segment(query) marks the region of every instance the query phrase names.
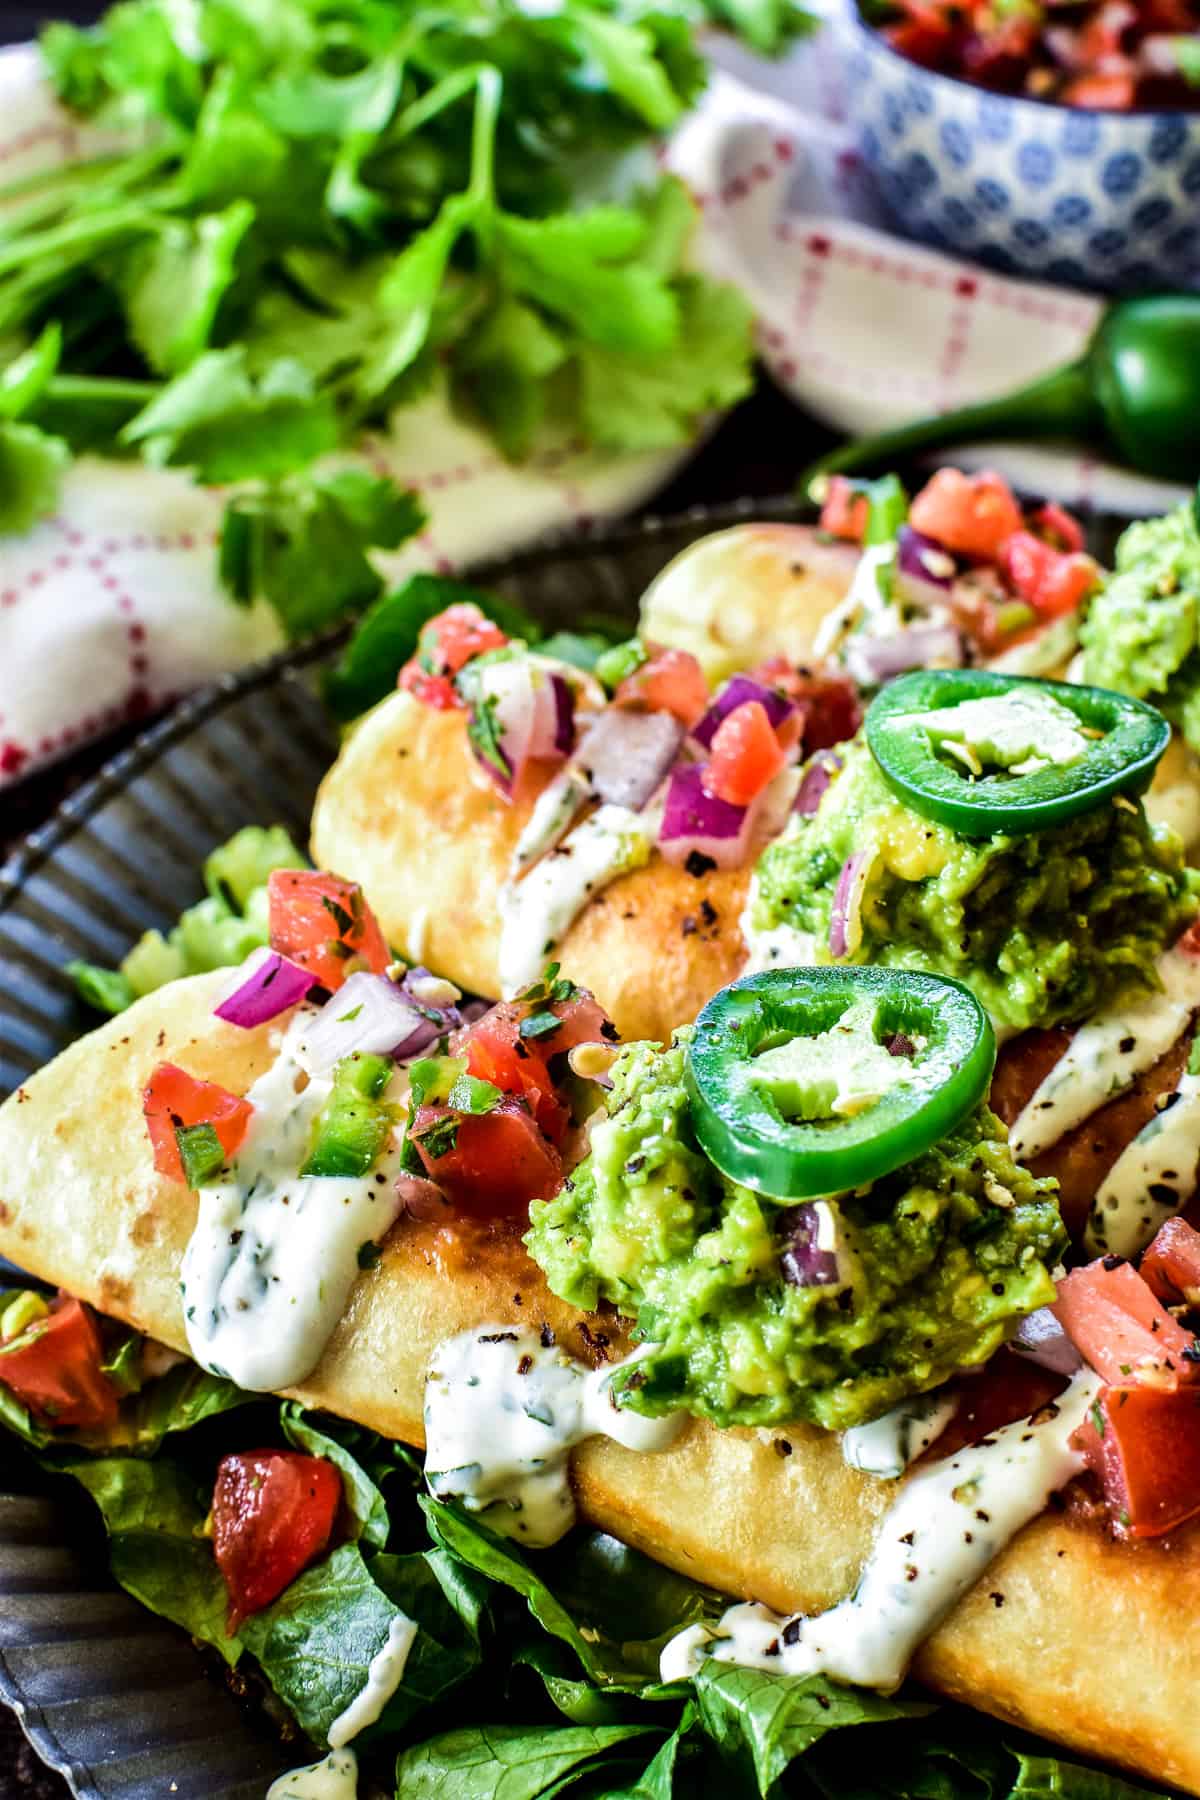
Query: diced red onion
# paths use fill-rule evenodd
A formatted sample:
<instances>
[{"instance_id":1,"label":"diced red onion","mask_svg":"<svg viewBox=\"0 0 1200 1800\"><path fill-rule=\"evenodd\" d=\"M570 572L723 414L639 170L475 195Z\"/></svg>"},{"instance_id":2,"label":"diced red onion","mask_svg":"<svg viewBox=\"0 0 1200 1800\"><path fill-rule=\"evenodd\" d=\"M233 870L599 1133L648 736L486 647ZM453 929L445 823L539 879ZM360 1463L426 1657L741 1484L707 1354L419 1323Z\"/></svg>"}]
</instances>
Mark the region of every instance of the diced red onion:
<instances>
[{"instance_id":1,"label":"diced red onion","mask_svg":"<svg viewBox=\"0 0 1200 1800\"><path fill-rule=\"evenodd\" d=\"M553 693L555 709L555 720L553 746L555 754L564 757L569 755L574 745L575 733L574 719L575 711L574 693L564 677L556 673L550 675L549 684Z\"/></svg>"},{"instance_id":2,"label":"diced red onion","mask_svg":"<svg viewBox=\"0 0 1200 1800\"><path fill-rule=\"evenodd\" d=\"M329 1000L315 1017L299 1048L299 1061L313 1074L329 1073L340 1059L353 1053L388 1055L404 1060L422 1053L459 1022L456 1009L435 1010L423 1008L386 976L358 970Z\"/></svg>"},{"instance_id":3,"label":"diced red onion","mask_svg":"<svg viewBox=\"0 0 1200 1800\"><path fill-rule=\"evenodd\" d=\"M829 933L829 950L836 959L850 953L852 935L858 936L855 930L859 920L863 895L872 860L871 852L863 851L852 854L842 866L835 889L831 913Z\"/></svg>"},{"instance_id":4,"label":"diced red onion","mask_svg":"<svg viewBox=\"0 0 1200 1800\"><path fill-rule=\"evenodd\" d=\"M712 859L721 867L737 867L747 861L755 809L737 806L706 793L702 780L704 764L679 764L671 774L658 841L661 852L668 861L684 865L693 854Z\"/></svg>"},{"instance_id":5,"label":"diced red onion","mask_svg":"<svg viewBox=\"0 0 1200 1800\"><path fill-rule=\"evenodd\" d=\"M403 1173L395 1180L395 1191L406 1213L415 1219L428 1222L444 1218L450 1204L439 1185L428 1179L409 1173Z\"/></svg>"},{"instance_id":6,"label":"diced red onion","mask_svg":"<svg viewBox=\"0 0 1200 1800\"><path fill-rule=\"evenodd\" d=\"M786 1284L802 1288L840 1285L841 1273L836 1250L820 1248L822 1218L818 1203L806 1202L782 1212L779 1216L780 1235L784 1245L780 1257L780 1270Z\"/></svg>"},{"instance_id":7,"label":"diced red onion","mask_svg":"<svg viewBox=\"0 0 1200 1800\"><path fill-rule=\"evenodd\" d=\"M566 679L555 673L548 673L529 657L521 656L482 665L474 675L470 702L472 714L477 721L489 707L493 711L500 754L507 766L507 773L475 748L476 759L505 794L510 794L526 762L533 758L546 759L565 757L572 749L574 728L574 696Z\"/></svg>"},{"instance_id":8,"label":"diced red onion","mask_svg":"<svg viewBox=\"0 0 1200 1800\"><path fill-rule=\"evenodd\" d=\"M756 700L763 706L773 730L796 711L796 704L778 691L743 674L736 674L725 683L701 719L692 729L692 736L705 750L709 749L719 727L726 717L742 705Z\"/></svg>"},{"instance_id":9,"label":"diced red onion","mask_svg":"<svg viewBox=\"0 0 1200 1800\"><path fill-rule=\"evenodd\" d=\"M278 952L266 949L255 953L251 963L241 971L237 987L214 1009L216 1017L242 1028L250 1029L265 1023L299 1003L314 985L312 973Z\"/></svg>"},{"instance_id":10,"label":"diced red onion","mask_svg":"<svg viewBox=\"0 0 1200 1800\"><path fill-rule=\"evenodd\" d=\"M1049 1307L1043 1307L1022 1319L1011 1342L1012 1349L1029 1360L1057 1374L1070 1377L1082 1366L1082 1357Z\"/></svg>"},{"instance_id":11,"label":"diced red onion","mask_svg":"<svg viewBox=\"0 0 1200 1800\"><path fill-rule=\"evenodd\" d=\"M842 758L832 751L824 750L817 752L809 761L802 774L793 807L795 812L808 816L817 813L821 800L835 774L843 765Z\"/></svg>"},{"instance_id":12,"label":"diced red onion","mask_svg":"<svg viewBox=\"0 0 1200 1800\"><path fill-rule=\"evenodd\" d=\"M608 708L597 715L587 728L573 762L590 786L590 791L602 801L639 810L656 792L674 764L683 741L685 727L666 711L639 712L624 708Z\"/></svg>"},{"instance_id":13,"label":"diced red onion","mask_svg":"<svg viewBox=\"0 0 1200 1800\"><path fill-rule=\"evenodd\" d=\"M846 665L850 674L863 686L880 686L896 676L909 670L933 667L960 667L963 661L962 635L949 623L931 623L911 627L883 636L864 633L852 638L846 648Z\"/></svg>"},{"instance_id":14,"label":"diced red onion","mask_svg":"<svg viewBox=\"0 0 1200 1800\"><path fill-rule=\"evenodd\" d=\"M898 531L896 568L898 583L903 592L919 604L929 604L944 601L957 573L956 559L941 543L905 524Z\"/></svg>"}]
</instances>

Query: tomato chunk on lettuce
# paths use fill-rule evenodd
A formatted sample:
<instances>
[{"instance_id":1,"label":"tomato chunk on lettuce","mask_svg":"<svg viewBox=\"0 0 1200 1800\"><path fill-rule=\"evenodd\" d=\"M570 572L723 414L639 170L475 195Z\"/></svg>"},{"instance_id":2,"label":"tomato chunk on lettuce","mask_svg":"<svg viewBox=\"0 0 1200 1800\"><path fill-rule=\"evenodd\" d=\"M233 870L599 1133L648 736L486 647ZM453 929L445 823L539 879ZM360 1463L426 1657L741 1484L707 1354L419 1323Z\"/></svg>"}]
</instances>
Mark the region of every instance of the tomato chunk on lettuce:
<instances>
[{"instance_id":1,"label":"tomato chunk on lettuce","mask_svg":"<svg viewBox=\"0 0 1200 1800\"><path fill-rule=\"evenodd\" d=\"M218 1083L200 1080L173 1064L163 1063L156 1068L143 1092L143 1111L159 1174L186 1185L188 1179L181 1151L180 1135L202 1126L211 1127L226 1161L233 1157L243 1141L253 1110L250 1102L230 1092Z\"/></svg>"},{"instance_id":2,"label":"tomato chunk on lettuce","mask_svg":"<svg viewBox=\"0 0 1200 1800\"><path fill-rule=\"evenodd\" d=\"M290 1450L265 1449L227 1455L219 1465L213 1494L212 1515L214 1551L230 1600L227 1629L234 1636L243 1620L270 1604L328 1547L342 1493L341 1476L327 1460Z\"/></svg>"},{"instance_id":3,"label":"tomato chunk on lettuce","mask_svg":"<svg viewBox=\"0 0 1200 1800\"><path fill-rule=\"evenodd\" d=\"M330 990L338 989L357 966L382 974L392 960L385 939L360 885L332 874L309 870L274 870L268 880L270 946L311 972L316 982Z\"/></svg>"},{"instance_id":4,"label":"tomato chunk on lettuce","mask_svg":"<svg viewBox=\"0 0 1200 1800\"><path fill-rule=\"evenodd\" d=\"M103 1369L104 1347L94 1313L76 1298L60 1293L45 1313L8 1340L0 1342L0 1383L9 1389L41 1423L54 1427L97 1429L112 1423L117 1414L118 1393Z\"/></svg>"}]
</instances>

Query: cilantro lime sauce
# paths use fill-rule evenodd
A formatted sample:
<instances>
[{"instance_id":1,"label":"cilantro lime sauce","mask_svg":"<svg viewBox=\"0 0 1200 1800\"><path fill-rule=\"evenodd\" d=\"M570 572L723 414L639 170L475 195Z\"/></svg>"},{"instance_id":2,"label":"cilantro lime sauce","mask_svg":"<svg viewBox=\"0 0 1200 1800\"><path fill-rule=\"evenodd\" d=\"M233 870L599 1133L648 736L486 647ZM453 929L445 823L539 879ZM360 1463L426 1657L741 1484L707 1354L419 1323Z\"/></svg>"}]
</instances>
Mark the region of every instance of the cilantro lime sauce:
<instances>
[{"instance_id":1,"label":"cilantro lime sauce","mask_svg":"<svg viewBox=\"0 0 1200 1800\"><path fill-rule=\"evenodd\" d=\"M511 868L511 879L517 880L554 847L589 800L591 793L589 781L581 770L569 765L554 776L539 795L514 850Z\"/></svg>"},{"instance_id":2,"label":"cilantro lime sauce","mask_svg":"<svg viewBox=\"0 0 1200 1800\"><path fill-rule=\"evenodd\" d=\"M394 1180L400 1171L398 1151L390 1145L370 1174L362 1179L298 1175L310 1149L318 1113L331 1093L332 1077L308 1076L297 1061L312 1012L302 1008L289 1029L275 1063L246 1095L253 1109L246 1136L225 1181L199 1190L197 1222L182 1261L184 1322L193 1357L212 1373L227 1376L249 1392L277 1391L301 1381L315 1367L344 1310L359 1269L358 1254L364 1242L380 1242L401 1211Z\"/></svg>"},{"instance_id":3,"label":"cilantro lime sauce","mask_svg":"<svg viewBox=\"0 0 1200 1800\"><path fill-rule=\"evenodd\" d=\"M1160 958L1156 967L1161 991L1147 995L1127 994L1118 998L1075 1032L1064 1054L1045 1077L1011 1127L1012 1154L1026 1161L1052 1146L1115 1095L1127 1089L1139 1074L1152 1067L1179 1039L1200 1003L1200 957L1176 946Z\"/></svg>"},{"instance_id":4,"label":"cilantro lime sauce","mask_svg":"<svg viewBox=\"0 0 1200 1800\"><path fill-rule=\"evenodd\" d=\"M864 548L845 598L826 615L814 637L812 654L815 660L837 660L849 667L853 659L853 641L856 636L889 637L903 630L906 622L900 607L891 599L898 544L893 540Z\"/></svg>"},{"instance_id":5,"label":"cilantro lime sauce","mask_svg":"<svg viewBox=\"0 0 1200 1800\"><path fill-rule=\"evenodd\" d=\"M1118 1157L1099 1189L1085 1230L1084 1246L1090 1256L1113 1254L1132 1258L1148 1245L1162 1224L1182 1210L1195 1193L1200 1166L1200 1076L1185 1071L1175 1091L1164 1097L1165 1105Z\"/></svg>"},{"instance_id":6,"label":"cilantro lime sauce","mask_svg":"<svg viewBox=\"0 0 1200 1800\"><path fill-rule=\"evenodd\" d=\"M843 1458L847 1465L882 1479L897 1479L944 1431L957 1412L957 1397L936 1391L906 1400L878 1418L846 1431L842 1438Z\"/></svg>"},{"instance_id":7,"label":"cilantro lime sauce","mask_svg":"<svg viewBox=\"0 0 1200 1800\"><path fill-rule=\"evenodd\" d=\"M590 1436L605 1436L631 1450L654 1452L667 1448L683 1425L681 1413L651 1420L618 1405L610 1385L614 1374L645 1354L641 1350L623 1362L592 1371L556 1346L552 1333L484 1325L449 1339L436 1350L427 1378L425 1400L426 1476L431 1492L440 1500L456 1500L469 1511L484 1513L491 1528L533 1547L556 1543L575 1523L576 1511L567 1473L570 1450Z\"/></svg>"},{"instance_id":8,"label":"cilantro lime sauce","mask_svg":"<svg viewBox=\"0 0 1200 1800\"><path fill-rule=\"evenodd\" d=\"M502 996L510 997L537 980L562 938L592 896L621 875L648 862L654 846L658 818L617 805L603 804L571 831L518 880L508 882L500 894L501 931L499 961Z\"/></svg>"},{"instance_id":9,"label":"cilantro lime sauce","mask_svg":"<svg viewBox=\"0 0 1200 1800\"><path fill-rule=\"evenodd\" d=\"M319 1762L298 1768L278 1778L267 1791L266 1800L357 1800L357 1760L354 1751L344 1749L333 1751Z\"/></svg>"},{"instance_id":10,"label":"cilantro lime sauce","mask_svg":"<svg viewBox=\"0 0 1200 1800\"><path fill-rule=\"evenodd\" d=\"M399 1611L390 1624L386 1640L369 1665L367 1679L360 1691L329 1728L327 1742L335 1752L341 1750L355 1737L377 1721L402 1681L410 1651L417 1635L417 1625L406 1615Z\"/></svg>"},{"instance_id":11,"label":"cilantro lime sauce","mask_svg":"<svg viewBox=\"0 0 1200 1800\"><path fill-rule=\"evenodd\" d=\"M835 1679L888 1692L899 1686L915 1651L1013 1538L1084 1465L1069 1439L1083 1422L1099 1388L1099 1378L1089 1371L1079 1374L1058 1401L911 1477L885 1517L854 1594L821 1615L785 1617L755 1602L729 1608L714 1628L696 1625L673 1637L662 1652L661 1673L664 1682L694 1674L707 1658L799 1677L823 1673Z\"/></svg>"}]
</instances>

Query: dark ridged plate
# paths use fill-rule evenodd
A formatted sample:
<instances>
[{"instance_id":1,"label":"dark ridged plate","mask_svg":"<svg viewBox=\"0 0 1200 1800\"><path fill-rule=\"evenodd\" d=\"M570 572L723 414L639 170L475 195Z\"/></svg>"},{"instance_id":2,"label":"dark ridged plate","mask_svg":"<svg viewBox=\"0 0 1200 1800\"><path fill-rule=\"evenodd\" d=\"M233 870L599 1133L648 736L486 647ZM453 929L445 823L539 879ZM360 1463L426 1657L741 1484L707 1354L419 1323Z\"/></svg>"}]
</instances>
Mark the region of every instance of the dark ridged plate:
<instances>
[{"instance_id":1,"label":"dark ridged plate","mask_svg":"<svg viewBox=\"0 0 1200 1800\"><path fill-rule=\"evenodd\" d=\"M96 1021L78 1005L62 966L73 958L115 963L147 927L168 925L199 896L199 864L208 851L246 823L282 822L303 842L316 785L334 755L335 735L315 692L316 674L335 649L333 640L276 658L192 698L115 760L26 842L0 873L0 1097ZM95 1518L73 1492L47 1491L14 1442L0 1433L0 1697L16 1708L36 1749L84 1800L261 1800L272 1776L299 1760L262 1716L211 1676L185 1636L112 1587ZM574 624L591 612L632 616L639 594L665 563L695 537L753 516L797 517L790 503L747 503L717 512L703 511L521 556L474 572L473 578L513 595L551 629Z\"/></svg>"}]
</instances>

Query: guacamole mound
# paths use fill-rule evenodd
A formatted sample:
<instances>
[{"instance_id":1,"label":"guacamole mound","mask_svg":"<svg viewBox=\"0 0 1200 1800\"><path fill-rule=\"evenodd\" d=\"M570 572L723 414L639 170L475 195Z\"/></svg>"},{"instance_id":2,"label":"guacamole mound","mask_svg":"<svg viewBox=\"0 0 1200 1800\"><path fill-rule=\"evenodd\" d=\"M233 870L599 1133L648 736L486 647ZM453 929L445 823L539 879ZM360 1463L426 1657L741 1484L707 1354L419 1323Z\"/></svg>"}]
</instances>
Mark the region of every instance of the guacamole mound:
<instances>
[{"instance_id":1,"label":"guacamole mound","mask_svg":"<svg viewBox=\"0 0 1200 1800\"><path fill-rule=\"evenodd\" d=\"M1054 1299L1050 1270L1066 1244L1052 1180L1034 1178L1014 1163L1002 1124L981 1105L942 1143L870 1188L828 1203L837 1225L839 1284L816 1287L790 1286L781 1273L791 1208L724 1178L697 1147L684 1080L687 1027L665 1052L650 1044L629 1045L615 1063L606 1117L592 1129L591 1152L554 1200L531 1206L532 1227L524 1241L556 1294L589 1310L603 1298L636 1321L639 1336L656 1347L616 1381L623 1403L652 1416L681 1407L725 1425L772 1426L804 1419L833 1430L851 1427L993 1355L1017 1319Z\"/></svg>"},{"instance_id":2,"label":"guacamole mound","mask_svg":"<svg viewBox=\"0 0 1200 1800\"><path fill-rule=\"evenodd\" d=\"M890 789L863 741L843 748L844 764L825 791L816 814L794 817L786 834L768 848L757 865L748 915L752 934L788 927L805 936L779 960L830 962L830 919L839 873L852 853L873 851L849 941L849 960L918 969L958 978L971 988L999 1027L1015 1031L1085 1018L1127 984L1154 985L1154 961L1196 912L1200 875L1184 867L1181 841L1169 828L1150 824L1141 807L1119 799L1043 832L969 840L913 811Z\"/></svg>"},{"instance_id":3,"label":"guacamole mound","mask_svg":"<svg viewBox=\"0 0 1200 1800\"><path fill-rule=\"evenodd\" d=\"M1084 681L1154 702L1181 730L1194 749L1200 750L1200 535L1191 501L1160 518L1134 523L1123 533L1116 550L1114 571L1093 601L1081 632Z\"/></svg>"}]
</instances>

